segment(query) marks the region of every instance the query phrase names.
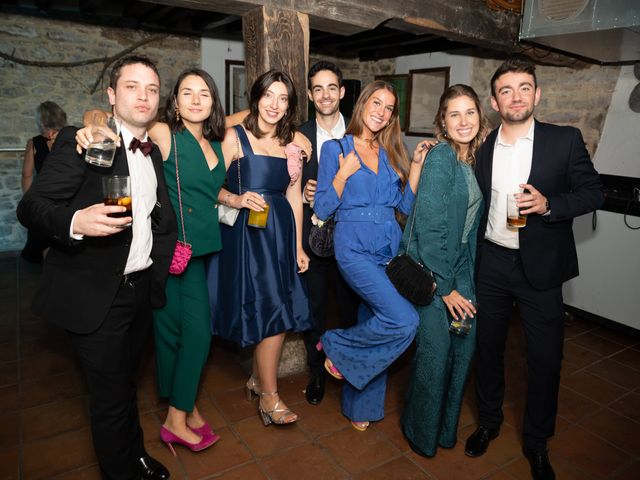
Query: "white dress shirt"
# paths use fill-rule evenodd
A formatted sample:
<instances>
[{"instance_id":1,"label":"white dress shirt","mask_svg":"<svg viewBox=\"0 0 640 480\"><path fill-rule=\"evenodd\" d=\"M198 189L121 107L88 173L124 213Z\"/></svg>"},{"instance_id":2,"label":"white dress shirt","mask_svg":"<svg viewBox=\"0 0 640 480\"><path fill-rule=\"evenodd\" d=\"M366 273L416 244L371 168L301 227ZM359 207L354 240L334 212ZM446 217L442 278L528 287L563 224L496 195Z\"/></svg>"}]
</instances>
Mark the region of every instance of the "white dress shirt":
<instances>
[{"instance_id":1,"label":"white dress shirt","mask_svg":"<svg viewBox=\"0 0 640 480\"><path fill-rule=\"evenodd\" d=\"M133 221L131 226L132 230L132 240L124 272L126 274L146 269L153 263L150 257L153 241L151 226L151 213L156 203L157 180L151 157L144 155L139 148L134 154L128 147L134 136L123 124L121 130L122 139L126 154L129 171L132 200L132 215ZM73 225L78 212L76 210L70 225L70 237L81 241L85 235L73 234ZM147 134L141 141L148 141Z\"/></svg>"},{"instance_id":2,"label":"white dress shirt","mask_svg":"<svg viewBox=\"0 0 640 480\"><path fill-rule=\"evenodd\" d=\"M343 115L340 112L338 121L334 127L329 131L327 131L321 127L319 123L316 120L316 146L317 150L316 155L319 165L320 161L320 157L322 146L326 141L333 139L339 139L343 137L346 131L346 127Z\"/></svg>"},{"instance_id":3,"label":"white dress shirt","mask_svg":"<svg viewBox=\"0 0 640 480\"><path fill-rule=\"evenodd\" d=\"M531 170L535 123L533 121L527 134L523 137L518 138L514 144L508 144L502 140L502 125L499 129L494 148L491 187L491 200L485 238L495 243L510 249L519 249L518 229L507 227L507 194L523 192L519 185L527 183Z\"/></svg>"}]
</instances>

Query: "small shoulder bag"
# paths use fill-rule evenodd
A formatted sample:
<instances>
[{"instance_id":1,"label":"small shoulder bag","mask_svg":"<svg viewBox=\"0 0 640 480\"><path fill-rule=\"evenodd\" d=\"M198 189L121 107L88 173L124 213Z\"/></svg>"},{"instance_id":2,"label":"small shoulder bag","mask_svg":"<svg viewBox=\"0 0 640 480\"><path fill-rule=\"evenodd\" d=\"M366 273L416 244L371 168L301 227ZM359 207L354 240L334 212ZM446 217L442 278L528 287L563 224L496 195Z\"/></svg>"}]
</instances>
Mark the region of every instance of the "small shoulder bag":
<instances>
[{"instance_id":1,"label":"small shoulder bag","mask_svg":"<svg viewBox=\"0 0 640 480\"><path fill-rule=\"evenodd\" d=\"M186 233L184 225L183 212L181 197L181 189L179 175L177 144L175 135L173 135L174 150L176 169L176 180L177 186L180 217L183 236L183 241L177 240L172 260L169 269L169 273L176 275L182 274L185 270L192 255L192 246L187 241Z\"/></svg>"}]
</instances>

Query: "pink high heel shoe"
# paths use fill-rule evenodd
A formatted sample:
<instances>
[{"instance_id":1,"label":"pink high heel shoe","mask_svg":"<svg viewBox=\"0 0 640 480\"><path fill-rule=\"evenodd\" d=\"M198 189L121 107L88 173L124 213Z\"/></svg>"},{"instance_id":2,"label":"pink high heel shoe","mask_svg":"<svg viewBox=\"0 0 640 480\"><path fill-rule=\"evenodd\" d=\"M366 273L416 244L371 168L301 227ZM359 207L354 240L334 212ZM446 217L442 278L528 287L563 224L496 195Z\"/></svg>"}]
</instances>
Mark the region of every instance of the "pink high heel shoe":
<instances>
[{"instance_id":1,"label":"pink high heel shoe","mask_svg":"<svg viewBox=\"0 0 640 480\"><path fill-rule=\"evenodd\" d=\"M193 432L202 437L209 437L213 438L213 443L217 442L221 437L214 432L209 424L206 421L202 426L195 428L189 427Z\"/></svg>"},{"instance_id":2,"label":"pink high heel shoe","mask_svg":"<svg viewBox=\"0 0 640 480\"><path fill-rule=\"evenodd\" d=\"M344 376L341 373L333 364L328 357L325 359L324 366L325 370L334 378L338 380L344 380ZM322 343L319 341L316 345L316 349L319 351L323 351Z\"/></svg>"},{"instance_id":3,"label":"pink high heel shoe","mask_svg":"<svg viewBox=\"0 0 640 480\"><path fill-rule=\"evenodd\" d=\"M165 427L165 426L161 426L160 433L161 440L166 444L175 457L176 454L172 444L179 444L184 446L194 452L199 452L213 445L220 437L214 434L214 437L204 435L200 441L196 443L191 443L179 437Z\"/></svg>"}]
</instances>

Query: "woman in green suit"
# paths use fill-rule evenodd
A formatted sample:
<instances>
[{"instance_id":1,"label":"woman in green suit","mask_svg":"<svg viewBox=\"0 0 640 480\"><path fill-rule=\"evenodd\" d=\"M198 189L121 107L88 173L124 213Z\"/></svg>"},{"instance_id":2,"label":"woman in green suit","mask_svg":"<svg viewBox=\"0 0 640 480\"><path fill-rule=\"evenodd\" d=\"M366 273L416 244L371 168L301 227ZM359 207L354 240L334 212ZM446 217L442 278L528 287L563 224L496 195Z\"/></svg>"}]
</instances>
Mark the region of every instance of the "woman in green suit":
<instances>
[{"instance_id":1,"label":"woman in green suit","mask_svg":"<svg viewBox=\"0 0 640 480\"><path fill-rule=\"evenodd\" d=\"M487 123L477 96L473 89L465 85L453 85L442 94L435 120L437 138L441 142L430 150L422 172L413 212L406 225L414 223L411 243L407 246L410 228L405 229L403 245L411 257L420 261L435 274L437 285L434 300L428 307L417 307L420 318L416 339L417 349L402 419L403 430L413 449L423 456L434 456L438 445L447 448L455 446L457 428L465 382L475 346L475 329L473 325L466 337L449 332L449 322L467 317L473 318L476 311L473 279L478 221L481 213L482 197L473 172L475 155L488 130Z\"/></svg>"}]
</instances>

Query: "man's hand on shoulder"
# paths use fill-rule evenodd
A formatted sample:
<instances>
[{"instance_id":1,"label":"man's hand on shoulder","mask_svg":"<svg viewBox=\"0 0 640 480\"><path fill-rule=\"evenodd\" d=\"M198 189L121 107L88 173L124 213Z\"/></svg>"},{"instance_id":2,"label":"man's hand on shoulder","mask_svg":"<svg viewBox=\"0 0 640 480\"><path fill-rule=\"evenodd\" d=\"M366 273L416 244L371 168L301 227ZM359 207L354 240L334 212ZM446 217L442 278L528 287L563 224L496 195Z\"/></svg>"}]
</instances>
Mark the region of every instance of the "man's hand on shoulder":
<instances>
[{"instance_id":1,"label":"man's hand on shoulder","mask_svg":"<svg viewBox=\"0 0 640 480\"><path fill-rule=\"evenodd\" d=\"M107 214L126 212L126 207L114 205L110 206L98 203L77 211L73 219L72 232L75 235L80 235L96 237L108 236L120 232L132 222L132 216L117 218L111 217Z\"/></svg>"}]
</instances>

